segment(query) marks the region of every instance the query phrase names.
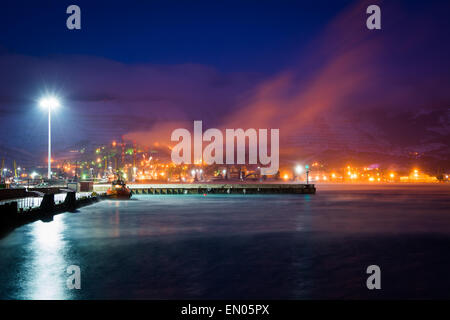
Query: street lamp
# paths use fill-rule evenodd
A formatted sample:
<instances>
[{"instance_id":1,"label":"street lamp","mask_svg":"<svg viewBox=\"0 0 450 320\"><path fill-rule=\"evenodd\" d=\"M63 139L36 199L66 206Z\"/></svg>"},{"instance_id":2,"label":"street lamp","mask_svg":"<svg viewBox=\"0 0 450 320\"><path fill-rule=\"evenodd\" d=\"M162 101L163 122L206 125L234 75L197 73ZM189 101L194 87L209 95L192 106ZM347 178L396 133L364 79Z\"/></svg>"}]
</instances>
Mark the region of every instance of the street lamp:
<instances>
[{"instance_id":1,"label":"street lamp","mask_svg":"<svg viewBox=\"0 0 450 320\"><path fill-rule=\"evenodd\" d=\"M60 106L60 104L57 98L50 96L51 97L46 97L41 99L39 103L40 107L48 110L48 178L50 181L51 177L51 110L56 108Z\"/></svg>"},{"instance_id":2,"label":"street lamp","mask_svg":"<svg viewBox=\"0 0 450 320\"><path fill-rule=\"evenodd\" d=\"M297 165L294 169L294 171L293 180L295 181L297 177L299 177L303 171L303 167L301 165Z\"/></svg>"}]
</instances>

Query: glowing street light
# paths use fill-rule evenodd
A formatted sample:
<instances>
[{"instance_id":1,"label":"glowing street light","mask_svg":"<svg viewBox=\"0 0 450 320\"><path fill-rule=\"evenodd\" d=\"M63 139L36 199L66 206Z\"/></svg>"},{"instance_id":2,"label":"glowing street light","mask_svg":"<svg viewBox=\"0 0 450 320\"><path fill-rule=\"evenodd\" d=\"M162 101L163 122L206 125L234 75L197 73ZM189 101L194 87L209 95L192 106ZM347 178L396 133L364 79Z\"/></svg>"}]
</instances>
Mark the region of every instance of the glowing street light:
<instances>
[{"instance_id":1,"label":"glowing street light","mask_svg":"<svg viewBox=\"0 0 450 320\"><path fill-rule=\"evenodd\" d=\"M299 165L298 164L295 168L295 170L296 174L300 175L303 171L303 167Z\"/></svg>"},{"instance_id":2,"label":"glowing street light","mask_svg":"<svg viewBox=\"0 0 450 320\"><path fill-rule=\"evenodd\" d=\"M299 177L303 171L303 167L301 165L297 165L297 167L296 165L294 169L293 180L295 181L298 175Z\"/></svg>"},{"instance_id":3,"label":"glowing street light","mask_svg":"<svg viewBox=\"0 0 450 320\"><path fill-rule=\"evenodd\" d=\"M51 110L53 110L57 108L61 105L60 104L57 98L50 96L51 97L46 97L41 99L39 103L40 107L44 109L48 110L48 179L51 179Z\"/></svg>"}]
</instances>

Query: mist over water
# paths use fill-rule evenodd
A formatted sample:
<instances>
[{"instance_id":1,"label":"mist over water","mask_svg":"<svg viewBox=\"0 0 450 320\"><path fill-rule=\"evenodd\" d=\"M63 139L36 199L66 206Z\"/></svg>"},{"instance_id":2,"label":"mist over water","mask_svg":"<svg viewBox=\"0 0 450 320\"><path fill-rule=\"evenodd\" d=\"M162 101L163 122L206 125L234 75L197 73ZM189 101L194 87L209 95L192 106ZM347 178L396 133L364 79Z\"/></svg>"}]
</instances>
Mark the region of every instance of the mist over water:
<instances>
[{"instance_id":1,"label":"mist over water","mask_svg":"<svg viewBox=\"0 0 450 320\"><path fill-rule=\"evenodd\" d=\"M271 299L354 298L450 298L450 255L450 187L446 185L339 186L318 185L316 195L150 195L134 196L131 201L104 201L71 213L58 214L51 223L39 221L19 228L0 240L0 298L5 299ZM381 290L369 291L366 287L366 267L373 264L381 267ZM81 269L81 290L69 290L66 286L68 265L78 265Z\"/></svg>"}]
</instances>

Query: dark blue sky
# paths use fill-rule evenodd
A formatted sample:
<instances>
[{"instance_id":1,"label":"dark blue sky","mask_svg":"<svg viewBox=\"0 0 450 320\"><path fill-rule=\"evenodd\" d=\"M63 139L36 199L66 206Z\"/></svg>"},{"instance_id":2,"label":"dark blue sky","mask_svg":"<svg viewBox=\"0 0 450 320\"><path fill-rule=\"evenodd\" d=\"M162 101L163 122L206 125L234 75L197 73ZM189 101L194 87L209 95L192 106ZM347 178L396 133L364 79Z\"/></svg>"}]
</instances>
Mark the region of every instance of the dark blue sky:
<instances>
[{"instance_id":1,"label":"dark blue sky","mask_svg":"<svg viewBox=\"0 0 450 320\"><path fill-rule=\"evenodd\" d=\"M311 42L335 15L349 5L352 1L184 1L50 1L18 1L3 2L0 12L0 25L2 29L0 43L8 52L37 56L47 56L63 54L75 54L99 56L127 63L145 63L168 64L194 63L211 65L225 71L247 71L270 72L277 71L284 67L297 56L304 46ZM65 28L66 16L65 11L69 4L78 4L82 12L82 30L70 31Z\"/></svg>"},{"instance_id":2,"label":"dark blue sky","mask_svg":"<svg viewBox=\"0 0 450 320\"><path fill-rule=\"evenodd\" d=\"M122 138L136 140L140 143L167 140L171 129L202 119L206 127L231 125L235 127L280 128L283 149L293 153L319 153L330 149L366 152L376 150L398 155L418 151L449 158L450 81L449 2L409 0L381 1L349 0L281 1L64 1L2 1L0 12L0 156L45 159L47 117L37 106L38 99L47 92L58 95L64 106L53 115L55 151L67 150L86 140L103 143ZM382 31L369 31L365 26L367 4L375 3L382 7ZM65 9L72 4L81 6L82 30L67 30Z\"/></svg>"}]
</instances>

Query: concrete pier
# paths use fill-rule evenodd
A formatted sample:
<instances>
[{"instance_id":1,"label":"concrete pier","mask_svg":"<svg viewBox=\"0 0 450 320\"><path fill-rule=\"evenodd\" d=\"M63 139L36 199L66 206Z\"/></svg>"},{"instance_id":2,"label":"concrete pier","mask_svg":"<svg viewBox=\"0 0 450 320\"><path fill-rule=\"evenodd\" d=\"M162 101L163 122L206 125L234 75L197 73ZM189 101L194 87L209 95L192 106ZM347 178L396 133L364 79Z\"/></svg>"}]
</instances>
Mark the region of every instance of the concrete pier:
<instances>
[{"instance_id":1,"label":"concrete pier","mask_svg":"<svg viewBox=\"0 0 450 320\"><path fill-rule=\"evenodd\" d=\"M5 203L0 203L0 238L8 232L13 229L24 224L38 220L51 221L54 215L68 211L74 211L78 208L84 206L94 203L105 197L104 195L93 195L77 197L76 192L68 190L68 191L63 202L55 203L55 193L48 193L42 194L42 200L39 206L29 207L28 209L18 208L18 203L21 199L10 200ZM35 194L37 191L31 191L27 193Z\"/></svg>"},{"instance_id":2,"label":"concrete pier","mask_svg":"<svg viewBox=\"0 0 450 320\"><path fill-rule=\"evenodd\" d=\"M253 194L313 194L317 191L313 184L277 184L273 183L259 184L242 183L230 184L217 184L203 183L189 184L127 184L133 194L145 194L158 195L165 194L169 195L174 194ZM94 185L94 191L99 192L104 192L111 186L106 184Z\"/></svg>"}]
</instances>

